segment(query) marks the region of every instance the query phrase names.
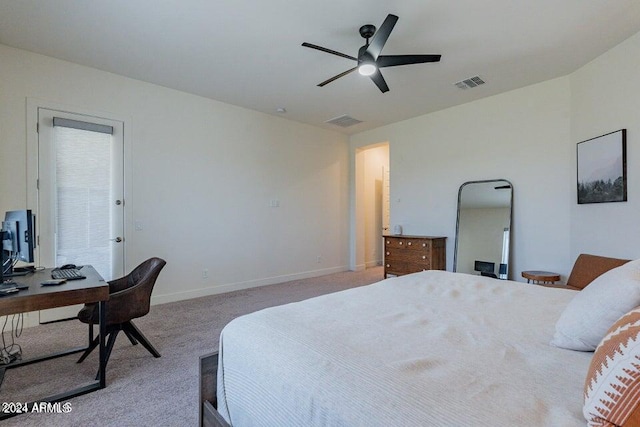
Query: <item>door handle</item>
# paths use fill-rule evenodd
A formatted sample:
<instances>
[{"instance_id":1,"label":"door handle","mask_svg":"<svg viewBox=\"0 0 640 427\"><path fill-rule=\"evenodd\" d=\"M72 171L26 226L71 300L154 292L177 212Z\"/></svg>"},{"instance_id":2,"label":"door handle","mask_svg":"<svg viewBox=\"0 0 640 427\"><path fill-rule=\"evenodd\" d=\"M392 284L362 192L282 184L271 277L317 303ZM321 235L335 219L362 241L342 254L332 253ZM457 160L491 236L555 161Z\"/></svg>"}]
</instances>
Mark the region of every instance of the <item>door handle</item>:
<instances>
[{"instance_id":1,"label":"door handle","mask_svg":"<svg viewBox=\"0 0 640 427\"><path fill-rule=\"evenodd\" d=\"M117 237L113 239L110 239L110 241L116 241L114 242L119 243L123 241L124 240L120 237Z\"/></svg>"}]
</instances>

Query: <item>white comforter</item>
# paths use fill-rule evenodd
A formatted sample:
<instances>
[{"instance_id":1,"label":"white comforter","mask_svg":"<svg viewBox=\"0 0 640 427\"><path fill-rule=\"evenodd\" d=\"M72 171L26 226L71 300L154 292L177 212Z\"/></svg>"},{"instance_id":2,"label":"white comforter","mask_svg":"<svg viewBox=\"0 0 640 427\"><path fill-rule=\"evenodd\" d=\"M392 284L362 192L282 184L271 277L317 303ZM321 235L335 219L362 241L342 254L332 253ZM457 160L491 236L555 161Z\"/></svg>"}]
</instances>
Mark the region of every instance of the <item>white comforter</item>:
<instances>
[{"instance_id":1,"label":"white comforter","mask_svg":"<svg viewBox=\"0 0 640 427\"><path fill-rule=\"evenodd\" d=\"M581 412L583 383L592 354L559 349L549 345L559 315L575 292L457 273L427 271L421 273L384 280L375 284L268 309L238 318L227 325L221 333L218 379L218 404L220 413L234 426L570 426L586 424Z\"/></svg>"}]
</instances>

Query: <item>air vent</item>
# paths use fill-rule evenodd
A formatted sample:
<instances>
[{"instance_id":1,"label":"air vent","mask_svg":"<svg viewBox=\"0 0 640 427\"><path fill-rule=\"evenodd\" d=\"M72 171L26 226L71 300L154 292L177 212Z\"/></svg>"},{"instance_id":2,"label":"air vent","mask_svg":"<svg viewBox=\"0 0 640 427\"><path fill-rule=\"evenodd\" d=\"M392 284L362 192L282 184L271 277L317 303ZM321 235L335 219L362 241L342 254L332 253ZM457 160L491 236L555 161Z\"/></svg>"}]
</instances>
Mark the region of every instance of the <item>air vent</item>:
<instances>
[{"instance_id":1,"label":"air vent","mask_svg":"<svg viewBox=\"0 0 640 427\"><path fill-rule=\"evenodd\" d=\"M459 89L463 89L464 90L476 87L485 84L485 80L484 82L479 76L475 76L464 80L455 83L455 84Z\"/></svg>"},{"instance_id":2,"label":"air vent","mask_svg":"<svg viewBox=\"0 0 640 427\"><path fill-rule=\"evenodd\" d=\"M358 120L347 115L344 115L331 119L325 122L327 123L342 127L349 127L355 125L359 123L362 123L362 121Z\"/></svg>"}]
</instances>

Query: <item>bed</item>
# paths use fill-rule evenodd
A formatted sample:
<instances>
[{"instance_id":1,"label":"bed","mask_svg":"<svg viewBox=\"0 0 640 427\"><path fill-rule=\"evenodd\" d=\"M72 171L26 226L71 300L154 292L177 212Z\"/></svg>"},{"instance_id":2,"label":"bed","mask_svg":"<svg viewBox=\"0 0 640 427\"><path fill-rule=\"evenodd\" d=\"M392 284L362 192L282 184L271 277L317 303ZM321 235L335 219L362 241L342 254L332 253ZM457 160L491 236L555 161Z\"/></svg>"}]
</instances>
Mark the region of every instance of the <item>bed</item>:
<instances>
[{"instance_id":1,"label":"bed","mask_svg":"<svg viewBox=\"0 0 640 427\"><path fill-rule=\"evenodd\" d=\"M582 391L593 352L571 351L549 345L557 319L576 294L575 290L540 286L444 271L426 271L389 279L370 285L264 310L234 319L222 330L219 352L201 357L201 424L224 426L387 426L391 425L424 426L498 425L585 426ZM577 261L569 281L578 290L611 266L596 268L589 261L579 270Z\"/></svg>"}]
</instances>

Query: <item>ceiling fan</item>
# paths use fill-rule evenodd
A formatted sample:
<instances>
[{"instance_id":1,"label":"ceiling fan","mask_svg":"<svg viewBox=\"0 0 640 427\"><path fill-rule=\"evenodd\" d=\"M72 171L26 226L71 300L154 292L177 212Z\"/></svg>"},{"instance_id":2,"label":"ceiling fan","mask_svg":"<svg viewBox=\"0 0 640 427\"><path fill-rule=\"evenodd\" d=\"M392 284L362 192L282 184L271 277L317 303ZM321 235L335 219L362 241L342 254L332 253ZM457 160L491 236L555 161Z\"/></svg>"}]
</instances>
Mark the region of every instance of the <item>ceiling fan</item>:
<instances>
[{"instance_id":1,"label":"ceiling fan","mask_svg":"<svg viewBox=\"0 0 640 427\"><path fill-rule=\"evenodd\" d=\"M439 62L442 55L380 55L381 52L395 25L398 20L397 16L389 14L385 19L380 28L376 32L376 27L370 24L364 25L359 29L360 35L366 39L366 44L359 49L357 58L343 53L305 42L302 46L318 50L352 60L357 61L357 66L324 81L317 85L321 88L337 79L349 74L357 69L361 75L369 76L372 80L383 93L388 91L389 89L379 69L387 67L432 62ZM372 38L371 42L368 41Z\"/></svg>"}]
</instances>

